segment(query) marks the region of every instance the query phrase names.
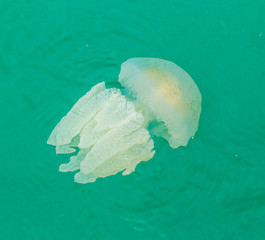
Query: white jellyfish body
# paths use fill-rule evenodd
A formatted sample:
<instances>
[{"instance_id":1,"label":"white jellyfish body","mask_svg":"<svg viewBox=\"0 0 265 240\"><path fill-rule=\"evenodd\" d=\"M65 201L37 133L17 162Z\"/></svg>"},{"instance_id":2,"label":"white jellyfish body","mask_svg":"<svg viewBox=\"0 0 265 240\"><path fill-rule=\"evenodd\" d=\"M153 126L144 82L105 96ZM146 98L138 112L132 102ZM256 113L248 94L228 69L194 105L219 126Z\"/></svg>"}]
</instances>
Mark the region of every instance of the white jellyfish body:
<instances>
[{"instance_id":1,"label":"white jellyfish body","mask_svg":"<svg viewBox=\"0 0 265 240\"><path fill-rule=\"evenodd\" d=\"M104 82L95 85L86 95L79 99L66 116L61 119L49 137L48 144L56 145L56 153L71 153L78 150L77 155L71 157L69 163L60 165L59 170L63 172L80 170L75 176L75 181L81 183L94 182L97 178L111 176L123 170L123 175L131 174L140 162L150 160L154 154L154 143L149 133L164 137L173 149L181 146L185 146L197 130L201 107L201 95L196 85L190 76L182 69L173 63L162 59L152 58L132 58L122 64L119 76L119 81L126 89L121 91L115 88L106 89Z\"/></svg>"}]
</instances>

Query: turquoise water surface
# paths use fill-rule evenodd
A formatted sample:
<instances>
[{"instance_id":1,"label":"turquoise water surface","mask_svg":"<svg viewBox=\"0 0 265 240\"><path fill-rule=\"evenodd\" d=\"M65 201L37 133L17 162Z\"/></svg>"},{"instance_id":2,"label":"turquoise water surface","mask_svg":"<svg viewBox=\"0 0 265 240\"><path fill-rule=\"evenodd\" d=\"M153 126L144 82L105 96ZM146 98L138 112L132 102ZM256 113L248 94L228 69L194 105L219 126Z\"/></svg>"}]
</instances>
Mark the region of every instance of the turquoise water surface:
<instances>
[{"instance_id":1,"label":"turquoise water surface","mask_svg":"<svg viewBox=\"0 0 265 240\"><path fill-rule=\"evenodd\" d=\"M57 0L0 0L0 101L1 119L0 218L0 240L38 239L107 240L112 239L139 240L200 240L265 239L265 0L184 1L174 0L155 1ZM54 147L45 144L55 125L70 109L73 104L95 84L104 81L108 87L119 87L117 81L121 63L131 57L157 57L173 61L187 71L194 79L202 94L202 112L198 132L185 148L171 149L165 140L155 138L156 154L152 160L140 164L134 173L125 177L119 174L85 185L74 183L72 173L58 173L59 164L69 161L69 155L56 155Z\"/></svg>"}]
</instances>

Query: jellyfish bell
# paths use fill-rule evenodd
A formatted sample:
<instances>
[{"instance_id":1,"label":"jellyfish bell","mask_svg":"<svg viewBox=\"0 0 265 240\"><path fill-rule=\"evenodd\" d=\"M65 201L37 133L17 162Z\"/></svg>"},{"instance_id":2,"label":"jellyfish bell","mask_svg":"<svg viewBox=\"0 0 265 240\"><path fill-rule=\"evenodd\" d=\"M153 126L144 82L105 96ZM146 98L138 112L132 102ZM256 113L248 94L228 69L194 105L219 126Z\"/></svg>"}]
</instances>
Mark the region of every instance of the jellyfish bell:
<instances>
[{"instance_id":1,"label":"jellyfish bell","mask_svg":"<svg viewBox=\"0 0 265 240\"><path fill-rule=\"evenodd\" d=\"M166 60L155 58L133 58L128 60L121 65L121 71L119 75L119 82L128 90L130 94L134 96L139 105L148 112L152 112L156 118L149 121L155 120L161 123L165 127L153 128L154 133L167 139L172 148L176 148L180 146L186 146L189 140L195 133L197 131L199 118L201 110L201 96L200 91L190 76L182 69L175 64Z\"/></svg>"},{"instance_id":2,"label":"jellyfish bell","mask_svg":"<svg viewBox=\"0 0 265 240\"><path fill-rule=\"evenodd\" d=\"M120 90L115 88L107 89L104 82L95 85L86 95L79 99L69 112L60 121L52 132L48 140L48 144L55 145L57 153L71 153L78 150L77 155L71 157L69 163L60 165L59 170L63 172L80 170L75 176L75 181L81 183L93 182L98 178L110 176L122 171L124 175L131 174L140 162L150 160L154 154L154 144L151 135L161 136L167 140L172 148L176 148L180 146L186 146L189 140L197 132L199 118L201 110L201 95L196 85L190 76L182 69L172 62L156 58L132 58L122 64L118 80L125 89Z\"/></svg>"}]
</instances>

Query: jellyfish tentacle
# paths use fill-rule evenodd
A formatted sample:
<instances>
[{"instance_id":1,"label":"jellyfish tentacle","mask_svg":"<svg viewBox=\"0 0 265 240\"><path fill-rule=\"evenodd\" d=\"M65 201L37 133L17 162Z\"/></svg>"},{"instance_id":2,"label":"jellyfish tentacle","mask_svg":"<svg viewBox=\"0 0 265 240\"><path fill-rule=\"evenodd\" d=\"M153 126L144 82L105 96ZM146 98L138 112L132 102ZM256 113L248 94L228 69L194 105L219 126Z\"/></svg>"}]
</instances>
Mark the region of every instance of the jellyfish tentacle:
<instances>
[{"instance_id":1,"label":"jellyfish tentacle","mask_svg":"<svg viewBox=\"0 0 265 240\"><path fill-rule=\"evenodd\" d=\"M92 88L87 94L80 99L78 101L69 112L56 126L48 140L48 144L59 146L57 145L64 145L69 144L74 137L79 134L82 129L87 122L94 118L97 113L108 101L110 97L118 91L117 89L105 89L105 83L101 83ZM90 94L91 90L93 92Z\"/></svg>"},{"instance_id":2,"label":"jellyfish tentacle","mask_svg":"<svg viewBox=\"0 0 265 240\"><path fill-rule=\"evenodd\" d=\"M73 106L73 109L82 109L82 114L78 117L76 117L79 122L79 128L76 135L72 134L71 143L66 143L70 140L69 134L67 141L62 142L62 138L63 134L59 132L57 136L57 150L67 152L74 151L73 147L78 147L80 150L76 156L72 156L69 162L60 166L59 170L63 172L80 170L75 177L75 181L82 183L94 181L96 178L114 174L125 169L134 159L137 152L147 155L151 152L153 157L154 152L152 152L153 144L146 145L151 142L149 133L144 127L144 118L142 114L136 111L134 104L126 99L118 89L106 89L91 97L90 102L96 102L96 108L94 105L93 113L88 113L83 109L87 104L77 108ZM69 113L64 119L68 121L72 120ZM80 113L76 110L70 113L73 115ZM130 167L131 173L135 168ZM81 119L86 117L85 122ZM83 121L81 126L80 121ZM143 153L140 152L141 148Z\"/></svg>"},{"instance_id":3,"label":"jellyfish tentacle","mask_svg":"<svg viewBox=\"0 0 265 240\"><path fill-rule=\"evenodd\" d=\"M74 156L70 157L70 161L69 162L65 164L61 164L59 168L59 171L64 172L75 171L80 169L80 165L81 161L85 158L86 155L89 150L90 149L81 149L76 156Z\"/></svg>"},{"instance_id":4,"label":"jellyfish tentacle","mask_svg":"<svg viewBox=\"0 0 265 240\"><path fill-rule=\"evenodd\" d=\"M76 174L75 173L74 180L75 182L85 184L85 183L89 183L89 182L91 183L96 181L97 177L94 176L93 173L89 174L90 175L85 175L81 172L80 172Z\"/></svg>"},{"instance_id":5,"label":"jellyfish tentacle","mask_svg":"<svg viewBox=\"0 0 265 240\"><path fill-rule=\"evenodd\" d=\"M81 165L81 170L85 175L91 172L95 169L107 159L124 150L126 150L130 147L136 144L140 144L146 142L150 137L150 136L147 130L141 127L143 122L143 118L139 118L140 115L138 114L132 115L123 123L117 127L111 130L105 135L94 145L92 149L85 158ZM104 151L101 150L104 149Z\"/></svg>"}]
</instances>

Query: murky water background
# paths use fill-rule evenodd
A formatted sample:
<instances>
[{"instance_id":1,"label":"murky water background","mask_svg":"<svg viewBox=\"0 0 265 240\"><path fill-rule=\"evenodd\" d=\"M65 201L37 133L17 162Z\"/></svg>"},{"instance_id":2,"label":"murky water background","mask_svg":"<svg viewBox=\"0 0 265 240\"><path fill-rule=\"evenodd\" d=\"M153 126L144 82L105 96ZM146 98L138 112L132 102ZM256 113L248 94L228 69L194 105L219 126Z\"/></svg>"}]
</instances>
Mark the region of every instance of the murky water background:
<instances>
[{"instance_id":1,"label":"murky water background","mask_svg":"<svg viewBox=\"0 0 265 240\"><path fill-rule=\"evenodd\" d=\"M167 239L223 239L265 239L265 37L265 4L264 0L184 1L174 0L154 1L88 1L82 0L68 1L52 1L0 0L0 100L1 122L0 213L0 239L94 239L98 240L113 239ZM79 98L98 82L105 81L108 87L116 87L120 64L127 59L140 56L158 57L173 61L186 70L195 80L201 91L203 99L201 120L196 137L186 146L173 151L163 139L155 139L157 153L153 159L138 166L136 172L126 177L119 175L97 180L94 184L79 185L73 182L73 173L58 173L60 163L68 161L68 156L56 156L53 147L46 145L47 138L56 124Z\"/></svg>"}]
</instances>

